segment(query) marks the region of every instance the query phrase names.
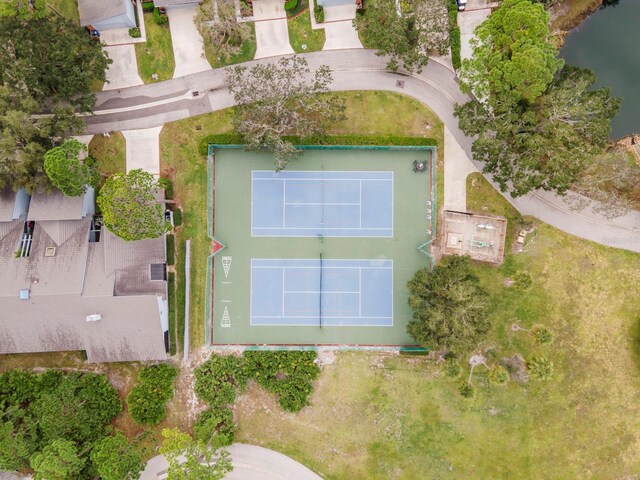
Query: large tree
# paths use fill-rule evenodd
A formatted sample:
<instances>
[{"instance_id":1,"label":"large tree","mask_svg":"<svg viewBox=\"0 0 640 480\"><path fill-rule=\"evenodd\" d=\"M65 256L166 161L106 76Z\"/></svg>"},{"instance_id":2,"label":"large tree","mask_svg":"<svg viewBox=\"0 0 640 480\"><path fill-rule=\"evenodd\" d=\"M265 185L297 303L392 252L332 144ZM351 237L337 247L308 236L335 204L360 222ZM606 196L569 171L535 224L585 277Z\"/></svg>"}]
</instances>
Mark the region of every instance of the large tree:
<instances>
[{"instance_id":1,"label":"large tree","mask_svg":"<svg viewBox=\"0 0 640 480\"><path fill-rule=\"evenodd\" d=\"M95 100L90 87L94 80L104 80L109 59L103 52L99 43L91 39L84 30L59 17L46 14L31 15L24 14L24 2L14 0L17 10L17 15L0 15L0 187L9 185L15 189L23 187L33 191L46 188L51 185L43 170L44 153L54 146L54 141L80 131L82 123L73 112L90 110ZM55 114L44 118L31 116L44 111Z\"/></svg>"},{"instance_id":2,"label":"large tree","mask_svg":"<svg viewBox=\"0 0 640 480\"><path fill-rule=\"evenodd\" d=\"M238 22L236 16L235 4L233 0L218 0L200 6L195 18L195 23L206 44L210 46L213 51L214 56L221 62L226 62L232 57L240 53L243 45L253 35L252 30L248 23L244 22Z\"/></svg>"},{"instance_id":3,"label":"large tree","mask_svg":"<svg viewBox=\"0 0 640 480\"><path fill-rule=\"evenodd\" d=\"M31 462L31 466L34 470L35 474L35 480L74 480L78 479L86 461L79 456L77 448L74 443L68 440L60 439L56 439L42 449L43 450L32 457Z\"/></svg>"},{"instance_id":4,"label":"large tree","mask_svg":"<svg viewBox=\"0 0 640 480\"><path fill-rule=\"evenodd\" d=\"M162 433L164 438L160 451L166 458L169 464L167 480L221 480L233 469L229 454L226 450L214 450L209 448L204 444L197 441L187 434L175 429L164 429Z\"/></svg>"},{"instance_id":5,"label":"large tree","mask_svg":"<svg viewBox=\"0 0 640 480\"><path fill-rule=\"evenodd\" d=\"M105 437L97 442L94 446L91 453L91 459L97 469L102 480L135 480L139 478L141 473L144 469L144 465L141 459L121 432L111 436Z\"/></svg>"},{"instance_id":6,"label":"large tree","mask_svg":"<svg viewBox=\"0 0 640 480\"><path fill-rule=\"evenodd\" d=\"M455 350L466 350L474 347L479 336L489 330L490 324L488 317L489 309L489 294L480 286L478 277L472 271L469 257L453 256L443 258L440 264L431 271L425 267L417 271L408 283L409 295L408 303L413 311L413 318L407 326L408 333L419 343L429 348L447 348Z\"/></svg>"},{"instance_id":7,"label":"large tree","mask_svg":"<svg viewBox=\"0 0 640 480\"><path fill-rule=\"evenodd\" d=\"M275 163L278 170L285 168L288 162L297 158L301 153L285 136L305 137L322 134L326 126L344 118L344 102L336 96L328 93L332 78L330 67L322 66L312 72L304 58L294 56L282 58L275 63L259 64L250 68L239 66L227 70L227 82L236 104L234 121L237 131L243 135L249 149L272 152L275 157Z\"/></svg>"},{"instance_id":8,"label":"large tree","mask_svg":"<svg viewBox=\"0 0 640 480\"><path fill-rule=\"evenodd\" d=\"M496 98L484 103L474 99L462 106L456 108L460 128L468 135L477 137L472 146L474 159L484 162L484 172L491 173L503 192L509 190L513 196L520 196L538 188L563 194L578 180L581 174L602 151L606 144L612 119L618 111L619 100L613 97L607 88L593 89L595 78L591 71L566 65L556 76L543 95L532 104L507 107Z\"/></svg>"},{"instance_id":9,"label":"large tree","mask_svg":"<svg viewBox=\"0 0 640 480\"><path fill-rule=\"evenodd\" d=\"M44 169L52 184L62 191L67 196L79 196L84 193L87 185L95 184L95 177L92 173L92 170L87 163L80 159L80 154L87 151L87 147L80 142L74 139L68 139L61 144L46 152L44 156Z\"/></svg>"},{"instance_id":10,"label":"large tree","mask_svg":"<svg viewBox=\"0 0 640 480\"><path fill-rule=\"evenodd\" d=\"M111 232L125 240L137 240L147 238L156 238L167 231L168 226L164 218L163 205L159 198L162 188L160 184L151 174L140 169L135 169L126 174L117 173L108 179L100 191L97 202L103 215L104 224Z\"/></svg>"},{"instance_id":11,"label":"large tree","mask_svg":"<svg viewBox=\"0 0 640 480\"><path fill-rule=\"evenodd\" d=\"M472 41L473 52L472 58L463 61L460 77L460 84L463 91L474 94L479 100L498 98L501 104L514 105L523 102L532 103L543 93L563 64L562 60L556 59L556 50L548 27L549 17L542 4L535 4L528 0L504 0L500 7L487 18L475 31L477 38Z\"/></svg>"}]
</instances>

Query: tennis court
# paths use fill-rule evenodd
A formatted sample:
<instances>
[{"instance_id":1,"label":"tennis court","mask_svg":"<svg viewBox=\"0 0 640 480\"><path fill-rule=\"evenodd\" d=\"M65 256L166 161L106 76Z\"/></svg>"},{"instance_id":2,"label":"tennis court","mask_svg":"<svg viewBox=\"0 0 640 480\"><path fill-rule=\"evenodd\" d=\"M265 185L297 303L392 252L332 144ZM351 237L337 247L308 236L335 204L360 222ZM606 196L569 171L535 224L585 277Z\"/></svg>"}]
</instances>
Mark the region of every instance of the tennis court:
<instances>
[{"instance_id":1,"label":"tennis court","mask_svg":"<svg viewBox=\"0 0 640 480\"><path fill-rule=\"evenodd\" d=\"M309 237L321 236L332 237L393 237L393 171L379 172L364 171L357 172L335 171L252 171L252 236Z\"/></svg>"},{"instance_id":2,"label":"tennis court","mask_svg":"<svg viewBox=\"0 0 640 480\"><path fill-rule=\"evenodd\" d=\"M251 259L251 325L275 326L280 325L314 326L392 326L393 260L274 259Z\"/></svg>"},{"instance_id":3,"label":"tennis court","mask_svg":"<svg viewBox=\"0 0 640 480\"><path fill-rule=\"evenodd\" d=\"M408 304L407 283L417 269L431 263L421 249L433 239L435 193L431 167L432 147L389 148L383 147L307 149L301 159L291 162L284 171L274 172L272 155L231 148L212 149L210 177L212 235L223 248L210 258L212 268L209 276L211 297L205 309L209 323L207 341L213 345L287 346L350 345L378 346L414 344L406 329L413 314ZM416 162L424 162L428 168L416 169Z\"/></svg>"}]
</instances>

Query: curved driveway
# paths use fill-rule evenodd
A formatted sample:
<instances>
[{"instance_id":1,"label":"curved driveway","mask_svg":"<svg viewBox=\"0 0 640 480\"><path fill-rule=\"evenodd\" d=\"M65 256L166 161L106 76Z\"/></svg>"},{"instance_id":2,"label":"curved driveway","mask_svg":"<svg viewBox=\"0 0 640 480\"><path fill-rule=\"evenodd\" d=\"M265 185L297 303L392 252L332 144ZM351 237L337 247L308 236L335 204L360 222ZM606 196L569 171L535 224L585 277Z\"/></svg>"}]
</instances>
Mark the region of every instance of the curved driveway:
<instances>
[{"instance_id":1,"label":"curved driveway","mask_svg":"<svg viewBox=\"0 0 640 480\"><path fill-rule=\"evenodd\" d=\"M169 122L226 108L233 105L233 99L226 88L223 69L216 69L162 82L98 93L94 116L86 117L87 133L98 133L107 131L148 128ZM454 104L465 102L468 98L459 91L455 75L449 68L432 60L420 75L395 74L385 71L386 59L375 55L371 50L356 49L352 50L326 51L304 54L312 70L321 64L332 67L334 81L331 87L334 91L357 90L385 90L406 94L429 106L443 121L470 158L472 139L462 134L453 115ZM534 216L568 233L606 245L640 252L640 212L636 211L614 220L608 220L588 209L578 213L571 210L565 199L554 194L540 191L515 199L504 195L522 214ZM269 63L275 59L264 59L245 63L248 67L256 63ZM481 171L483 164L474 162Z\"/></svg>"}]
</instances>

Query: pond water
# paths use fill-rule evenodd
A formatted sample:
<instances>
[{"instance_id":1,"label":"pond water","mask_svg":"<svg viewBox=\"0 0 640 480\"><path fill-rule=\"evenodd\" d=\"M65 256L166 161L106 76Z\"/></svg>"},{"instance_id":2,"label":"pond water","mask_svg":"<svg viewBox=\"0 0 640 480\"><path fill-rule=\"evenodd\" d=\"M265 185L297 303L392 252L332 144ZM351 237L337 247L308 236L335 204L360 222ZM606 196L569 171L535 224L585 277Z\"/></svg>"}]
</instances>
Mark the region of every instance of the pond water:
<instances>
[{"instance_id":1,"label":"pond water","mask_svg":"<svg viewBox=\"0 0 640 480\"><path fill-rule=\"evenodd\" d=\"M614 95L622 98L620 111L612 123L611 138L616 139L629 134L640 132L640 0L620 0L618 4L598 10L568 35L559 55L569 64L594 70L596 77L596 87L606 86L610 87Z\"/></svg>"}]
</instances>

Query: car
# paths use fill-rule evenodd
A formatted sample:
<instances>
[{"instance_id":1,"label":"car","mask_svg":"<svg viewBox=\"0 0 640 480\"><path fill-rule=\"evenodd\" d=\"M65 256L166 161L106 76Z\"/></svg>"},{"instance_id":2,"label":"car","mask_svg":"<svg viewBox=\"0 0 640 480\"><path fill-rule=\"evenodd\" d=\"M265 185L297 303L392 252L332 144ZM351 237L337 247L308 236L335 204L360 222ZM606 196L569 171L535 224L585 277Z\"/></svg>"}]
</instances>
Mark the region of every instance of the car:
<instances>
[{"instance_id":1,"label":"car","mask_svg":"<svg viewBox=\"0 0 640 480\"><path fill-rule=\"evenodd\" d=\"M467 1L468 0L457 0L458 10L459 11L464 11L466 7Z\"/></svg>"}]
</instances>

